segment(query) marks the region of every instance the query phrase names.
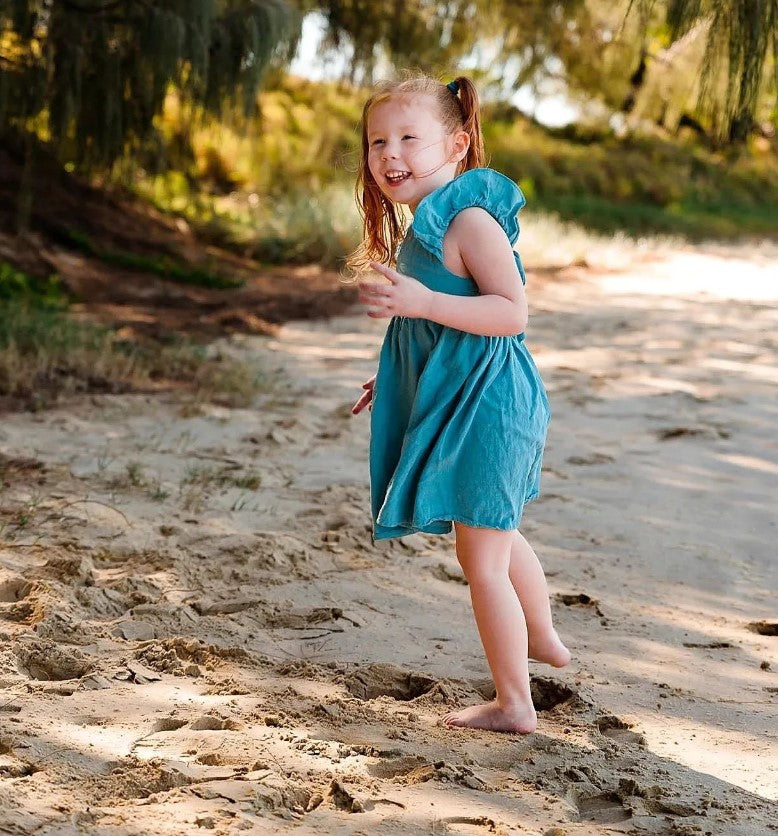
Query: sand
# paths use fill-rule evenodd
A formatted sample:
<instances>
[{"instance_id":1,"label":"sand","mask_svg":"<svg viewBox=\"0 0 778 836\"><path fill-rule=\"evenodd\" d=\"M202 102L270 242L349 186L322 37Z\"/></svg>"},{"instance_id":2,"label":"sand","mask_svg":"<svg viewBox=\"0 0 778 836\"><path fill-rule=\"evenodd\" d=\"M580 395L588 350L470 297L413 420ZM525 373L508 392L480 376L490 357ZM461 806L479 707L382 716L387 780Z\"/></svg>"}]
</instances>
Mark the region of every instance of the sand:
<instances>
[{"instance_id":1,"label":"sand","mask_svg":"<svg viewBox=\"0 0 778 836\"><path fill-rule=\"evenodd\" d=\"M767 834L778 830L776 529L778 501L778 296L776 251L696 247L647 257L612 272L582 266L528 279L532 318L527 340L546 381L553 411L540 500L527 507L522 528L546 567L557 626L575 659L564 671L531 664L540 728L529 737L442 727L438 720L453 707L489 697L491 684L450 537L418 536L372 545L369 536L366 414L353 419L348 412L374 365L384 326L355 311L327 322L291 322L272 337L234 337L215 346L263 368L269 386L250 410L191 404L174 395L89 396L38 414L6 414L0 426L0 832L17 834L242 832L320 834Z\"/></svg>"}]
</instances>

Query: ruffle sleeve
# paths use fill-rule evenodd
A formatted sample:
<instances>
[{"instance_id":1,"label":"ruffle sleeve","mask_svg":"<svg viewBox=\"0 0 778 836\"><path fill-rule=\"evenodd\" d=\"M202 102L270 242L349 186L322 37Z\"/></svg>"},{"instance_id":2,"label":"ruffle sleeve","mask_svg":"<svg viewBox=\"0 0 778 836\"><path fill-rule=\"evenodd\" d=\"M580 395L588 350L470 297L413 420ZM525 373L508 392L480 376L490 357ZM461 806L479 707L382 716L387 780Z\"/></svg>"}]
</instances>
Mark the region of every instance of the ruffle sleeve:
<instances>
[{"instance_id":1,"label":"ruffle sleeve","mask_svg":"<svg viewBox=\"0 0 778 836\"><path fill-rule=\"evenodd\" d=\"M468 170L423 198L419 203L414 214L412 226L414 236L427 251L442 262L443 258L442 242L449 225L457 214L467 208L479 207L490 213L502 227L512 246L516 245L520 230L517 214L527 201L520 188L509 178L493 169L483 167ZM523 283L527 281L518 253L513 252Z\"/></svg>"}]
</instances>

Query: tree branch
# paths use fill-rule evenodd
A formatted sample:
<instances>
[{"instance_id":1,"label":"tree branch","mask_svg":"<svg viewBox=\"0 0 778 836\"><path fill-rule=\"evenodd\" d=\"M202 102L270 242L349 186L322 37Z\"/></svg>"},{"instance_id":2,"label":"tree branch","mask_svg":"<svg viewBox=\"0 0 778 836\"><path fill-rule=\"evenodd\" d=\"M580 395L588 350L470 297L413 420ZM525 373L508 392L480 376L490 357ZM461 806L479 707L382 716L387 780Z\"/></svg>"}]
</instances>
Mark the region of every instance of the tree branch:
<instances>
[{"instance_id":1,"label":"tree branch","mask_svg":"<svg viewBox=\"0 0 778 836\"><path fill-rule=\"evenodd\" d=\"M115 9L124 4L125 0L110 0L101 6L88 6L74 0L60 0L61 4L74 11L85 14L102 14Z\"/></svg>"}]
</instances>

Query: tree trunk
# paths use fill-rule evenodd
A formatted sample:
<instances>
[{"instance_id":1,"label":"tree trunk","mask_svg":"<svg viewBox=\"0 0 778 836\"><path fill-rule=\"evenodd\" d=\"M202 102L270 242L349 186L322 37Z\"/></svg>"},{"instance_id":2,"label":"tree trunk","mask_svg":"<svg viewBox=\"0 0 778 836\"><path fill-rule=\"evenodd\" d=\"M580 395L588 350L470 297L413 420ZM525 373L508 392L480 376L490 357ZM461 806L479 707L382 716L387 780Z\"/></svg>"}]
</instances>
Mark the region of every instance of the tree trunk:
<instances>
[{"instance_id":1,"label":"tree trunk","mask_svg":"<svg viewBox=\"0 0 778 836\"><path fill-rule=\"evenodd\" d=\"M35 141L29 132L24 132L22 137L23 147L23 163L19 185L19 191L17 199L16 226L16 235L21 235L29 231L32 214L32 210L34 191L34 173Z\"/></svg>"}]
</instances>

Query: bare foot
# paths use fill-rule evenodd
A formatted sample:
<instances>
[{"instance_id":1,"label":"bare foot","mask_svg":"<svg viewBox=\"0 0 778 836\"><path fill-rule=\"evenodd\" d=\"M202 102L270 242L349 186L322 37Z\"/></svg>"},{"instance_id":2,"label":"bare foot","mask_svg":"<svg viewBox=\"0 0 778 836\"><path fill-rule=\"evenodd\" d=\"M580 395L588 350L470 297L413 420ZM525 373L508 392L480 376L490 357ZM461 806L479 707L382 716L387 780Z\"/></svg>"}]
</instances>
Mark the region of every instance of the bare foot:
<instances>
[{"instance_id":1,"label":"bare foot","mask_svg":"<svg viewBox=\"0 0 778 836\"><path fill-rule=\"evenodd\" d=\"M449 713L442 718L442 722L448 726L466 727L499 731L516 732L526 734L534 732L537 726L537 718L534 708L531 704L527 706L523 705L510 708L503 708L498 705L497 701L493 699L490 703L471 706L461 710Z\"/></svg>"},{"instance_id":2,"label":"bare foot","mask_svg":"<svg viewBox=\"0 0 778 836\"><path fill-rule=\"evenodd\" d=\"M529 642L528 653L529 658L559 668L566 666L571 661L571 656L570 652L561 641L555 630L552 630L551 634L543 637L538 637L530 636Z\"/></svg>"}]
</instances>

